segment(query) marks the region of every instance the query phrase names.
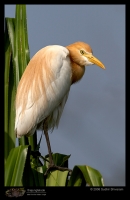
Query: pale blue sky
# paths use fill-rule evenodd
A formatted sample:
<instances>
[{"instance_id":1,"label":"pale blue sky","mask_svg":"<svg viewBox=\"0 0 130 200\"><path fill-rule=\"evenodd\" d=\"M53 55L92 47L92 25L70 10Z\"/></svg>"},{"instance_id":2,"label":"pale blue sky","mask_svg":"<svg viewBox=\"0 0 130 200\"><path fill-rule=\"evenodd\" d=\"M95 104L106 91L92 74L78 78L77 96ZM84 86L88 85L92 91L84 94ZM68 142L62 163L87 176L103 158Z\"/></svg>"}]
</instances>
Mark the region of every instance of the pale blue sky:
<instances>
[{"instance_id":1,"label":"pale blue sky","mask_svg":"<svg viewBox=\"0 0 130 200\"><path fill-rule=\"evenodd\" d=\"M60 123L59 128L54 130L52 134L49 134L53 153L62 153L67 155L71 154L69 161L69 168L73 168L76 165L88 165L100 171L104 179L105 186L125 186L125 5L27 5L27 21L30 52L30 58L40 49L47 45L56 44L66 46L71 43L78 41L83 41L91 45L94 55L102 61L106 67L106 71L94 65L87 67L86 72L82 80L78 83L72 86L70 92ZM5 17L15 17L15 5L5 5ZM47 155L47 146L43 135L40 152L44 155ZM41 134L37 134L39 139Z\"/></svg>"}]
</instances>

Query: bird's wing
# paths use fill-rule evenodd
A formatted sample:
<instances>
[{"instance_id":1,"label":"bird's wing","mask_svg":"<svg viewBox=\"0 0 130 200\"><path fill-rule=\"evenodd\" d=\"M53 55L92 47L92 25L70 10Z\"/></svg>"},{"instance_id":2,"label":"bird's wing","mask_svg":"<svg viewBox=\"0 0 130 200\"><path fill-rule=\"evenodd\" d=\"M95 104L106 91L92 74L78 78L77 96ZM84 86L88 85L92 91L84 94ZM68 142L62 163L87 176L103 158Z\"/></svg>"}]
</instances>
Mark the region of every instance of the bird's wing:
<instances>
[{"instance_id":1,"label":"bird's wing","mask_svg":"<svg viewBox=\"0 0 130 200\"><path fill-rule=\"evenodd\" d=\"M60 106L62 110L66 101L71 84L71 78L72 74L69 56L69 51L64 47L56 45L48 46L38 51L30 61L20 81L17 89L16 102L16 112L15 127L16 135L19 137L26 134L31 130L34 132L38 123L39 123L47 117L59 106Z\"/></svg>"}]
</instances>

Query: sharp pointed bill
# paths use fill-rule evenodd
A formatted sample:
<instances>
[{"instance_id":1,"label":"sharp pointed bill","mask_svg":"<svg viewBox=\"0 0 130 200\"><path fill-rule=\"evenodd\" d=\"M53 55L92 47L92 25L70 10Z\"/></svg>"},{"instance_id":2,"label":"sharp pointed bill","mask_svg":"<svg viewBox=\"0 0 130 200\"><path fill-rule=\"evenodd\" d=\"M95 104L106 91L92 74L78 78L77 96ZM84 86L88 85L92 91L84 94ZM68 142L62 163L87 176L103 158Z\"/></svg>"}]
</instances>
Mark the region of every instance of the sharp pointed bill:
<instances>
[{"instance_id":1,"label":"sharp pointed bill","mask_svg":"<svg viewBox=\"0 0 130 200\"><path fill-rule=\"evenodd\" d=\"M103 69L105 69L105 67L103 63L101 61L91 54L86 54L83 56L87 57L90 62L102 68Z\"/></svg>"}]
</instances>

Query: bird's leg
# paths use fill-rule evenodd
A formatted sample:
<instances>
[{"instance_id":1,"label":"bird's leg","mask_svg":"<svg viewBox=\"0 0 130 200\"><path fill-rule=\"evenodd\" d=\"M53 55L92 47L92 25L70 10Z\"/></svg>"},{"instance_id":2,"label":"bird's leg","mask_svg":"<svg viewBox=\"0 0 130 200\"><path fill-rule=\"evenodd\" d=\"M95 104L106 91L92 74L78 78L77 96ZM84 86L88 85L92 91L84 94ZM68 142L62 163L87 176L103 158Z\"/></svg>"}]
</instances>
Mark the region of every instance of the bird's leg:
<instances>
[{"instance_id":1,"label":"bird's leg","mask_svg":"<svg viewBox=\"0 0 130 200\"><path fill-rule=\"evenodd\" d=\"M48 132L48 127L46 122L47 120L46 118L43 124L43 128L46 140L48 149L49 157L50 164L49 164L48 168L45 173L44 175L46 176L48 172L52 169L55 169L63 171L68 170L70 172L72 172L72 170L64 167L56 166L53 161L52 155L50 142Z\"/></svg>"},{"instance_id":2,"label":"bird's leg","mask_svg":"<svg viewBox=\"0 0 130 200\"><path fill-rule=\"evenodd\" d=\"M43 128L45 136L48 149L49 157L50 164L48 165L53 166L54 166L54 162L53 161L51 147L48 133L48 127L45 119L43 126Z\"/></svg>"}]
</instances>

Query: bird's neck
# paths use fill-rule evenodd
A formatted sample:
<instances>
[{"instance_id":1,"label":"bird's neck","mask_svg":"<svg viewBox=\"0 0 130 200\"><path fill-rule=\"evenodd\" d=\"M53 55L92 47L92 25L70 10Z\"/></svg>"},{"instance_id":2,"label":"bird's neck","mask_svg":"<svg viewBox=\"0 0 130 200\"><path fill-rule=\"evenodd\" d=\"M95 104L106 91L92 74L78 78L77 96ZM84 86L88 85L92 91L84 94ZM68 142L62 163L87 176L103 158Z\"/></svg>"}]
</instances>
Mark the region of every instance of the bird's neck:
<instances>
[{"instance_id":1,"label":"bird's neck","mask_svg":"<svg viewBox=\"0 0 130 200\"><path fill-rule=\"evenodd\" d=\"M72 84L75 83L81 79L85 72L85 66L81 66L72 61L71 60L72 74Z\"/></svg>"}]
</instances>

